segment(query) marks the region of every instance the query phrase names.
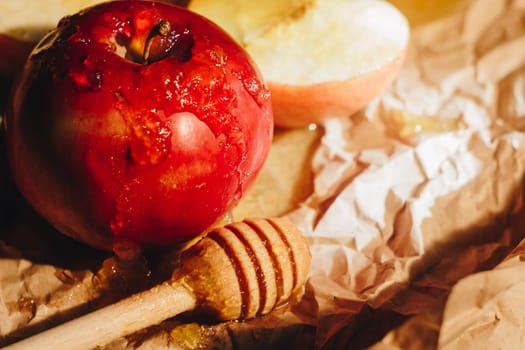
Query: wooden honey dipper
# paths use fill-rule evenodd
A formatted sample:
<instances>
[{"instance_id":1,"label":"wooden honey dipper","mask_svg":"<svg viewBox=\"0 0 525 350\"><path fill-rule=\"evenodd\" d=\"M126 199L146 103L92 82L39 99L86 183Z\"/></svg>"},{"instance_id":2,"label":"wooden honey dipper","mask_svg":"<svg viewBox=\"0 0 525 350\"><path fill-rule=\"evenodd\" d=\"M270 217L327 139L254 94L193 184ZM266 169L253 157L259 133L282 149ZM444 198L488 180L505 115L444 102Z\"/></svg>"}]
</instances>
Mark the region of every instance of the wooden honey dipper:
<instances>
[{"instance_id":1,"label":"wooden honey dipper","mask_svg":"<svg viewBox=\"0 0 525 350\"><path fill-rule=\"evenodd\" d=\"M106 344L115 339L156 324L184 312L194 310L212 315L220 320L247 319L267 314L275 308L288 302L289 298L302 288L306 280L311 257L308 242L291 221L283 218L248 219L213 230L181 254L181 267L174 272L171 279L146 291L142 292L6 347L3 349L40 349L89 349Z\"/></svg>"}]
</instances>

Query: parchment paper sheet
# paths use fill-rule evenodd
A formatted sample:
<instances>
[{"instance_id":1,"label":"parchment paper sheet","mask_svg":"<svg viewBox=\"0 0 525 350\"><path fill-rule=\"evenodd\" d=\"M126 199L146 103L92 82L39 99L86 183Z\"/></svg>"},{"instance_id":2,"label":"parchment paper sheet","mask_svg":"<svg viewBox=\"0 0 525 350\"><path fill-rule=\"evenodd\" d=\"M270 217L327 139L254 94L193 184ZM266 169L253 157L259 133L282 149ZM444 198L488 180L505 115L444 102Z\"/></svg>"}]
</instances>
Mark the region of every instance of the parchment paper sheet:
<instances>
[{"instance_id":1,"label":"parchment paper sheet","mask_svg":"<svg viewBox=\"0 0 525 350\"><path fill-rule=\"evenodd\" d=\"M473 0L446 17L413 29L406 65L397 80L361 113L351 118L328 121L315 132L304 131L304 147L287 155L296 161L288 164L278 138L273 155L252 192L234 213L236 219L249 215L284 214L293 219L309 239L314 258L304 296L296 306L255 321L205 326L177 319L109 344L106 349L274 348L306 349L311 348L339 349L358 348L389 349L479 348L480 344L517 348L525 346L520 334L525 321L519 312L523 303L521 278L523 244L515 248L525 236L523 197L525 166L525 1ZM21 204L22 211L4 224L0 247L0 334L5 342L28 335L123 296L101 288L97 270L106 256L61 238ZM284 164L301 167L301 174L283 175ZM289 204L271 205L280 192ZM278 133L299 142L297 131ZM285 193L281 184L302 184ZM39 247L41 251L26 251L26 246ZM280 162L275 152L284 157Z\"/></svg>"}]
</instances>

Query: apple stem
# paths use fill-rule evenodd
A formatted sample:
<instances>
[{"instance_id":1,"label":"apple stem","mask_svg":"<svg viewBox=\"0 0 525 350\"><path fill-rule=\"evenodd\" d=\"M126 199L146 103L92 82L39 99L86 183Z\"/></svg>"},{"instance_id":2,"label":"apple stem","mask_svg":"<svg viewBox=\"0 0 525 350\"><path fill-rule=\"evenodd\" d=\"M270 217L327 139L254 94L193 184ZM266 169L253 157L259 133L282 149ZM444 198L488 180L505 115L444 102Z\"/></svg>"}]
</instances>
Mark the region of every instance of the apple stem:
<instances>
[{"instance_id":1,"label":"apple stem","mask_svg":"<svg viewBox=\"0 0 525 350\"><path fill-rule=\"evenodd\" d=\"M153 43L153 40L156 36L167 37L171 30L171 23L166 20L160 20L160 22L153 26L146 40L142 60L144 64L148 64L150 56L150 50Z\"/></svg>"}]
</instances>

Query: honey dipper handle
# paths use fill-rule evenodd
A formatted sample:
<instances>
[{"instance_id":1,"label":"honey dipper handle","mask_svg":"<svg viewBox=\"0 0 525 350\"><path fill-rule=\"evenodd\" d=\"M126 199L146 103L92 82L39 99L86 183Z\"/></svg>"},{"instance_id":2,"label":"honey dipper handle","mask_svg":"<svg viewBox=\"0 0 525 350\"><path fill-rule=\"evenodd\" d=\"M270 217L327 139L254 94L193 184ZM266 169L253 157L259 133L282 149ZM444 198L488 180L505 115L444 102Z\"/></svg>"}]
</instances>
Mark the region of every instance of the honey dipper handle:
<instances>
[{"instance_id":1,"label":"honey dipper handle","mask_svg":"<svg viewBox=\"0 0 525 350\"><path fill-rule=\"evenodd\" d=\"M3 348L5 350L32 350L36 349L43 350L47 349L51 350L90 349L106 344L113 340L150 326L158 324L164 320L175 316L183 312L193 310L197 304L193 293L183 286L172 282L166 282L146 291L131 296L116 303L95 311Z\"/></svg>"}]
</instances>

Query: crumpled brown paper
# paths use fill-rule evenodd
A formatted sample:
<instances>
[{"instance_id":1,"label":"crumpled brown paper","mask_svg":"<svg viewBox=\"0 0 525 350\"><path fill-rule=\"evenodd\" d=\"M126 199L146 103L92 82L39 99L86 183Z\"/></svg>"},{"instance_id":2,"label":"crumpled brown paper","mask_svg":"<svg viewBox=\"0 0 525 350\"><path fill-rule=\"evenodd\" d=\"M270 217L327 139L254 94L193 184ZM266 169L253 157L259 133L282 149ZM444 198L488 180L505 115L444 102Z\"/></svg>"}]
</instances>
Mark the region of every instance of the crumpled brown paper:
<instances>
[{"instance_id":1,"label":"crumpled brown paper","mask_svg":"<svg viewBox=\"0 0 525 350\"><path fill-rule=\"evenodd\" d=\"M313 259L308 291L317 308L317 346L338 348L368 346L395 322L402 322L400 318L418 314L443 303L450 288L460 279L478 270L489 268L523 237L523 181L525 173L525 135L522 131L524 112L523 68L525 64L525 3L521 1L508 2L479 0L470 2L448 17L414 29L407 62L399 78L360 115L348 120L334 120L326 122L325 132L313 161L315 193L289 215L304 231L312 243ZM426 348L437 347L438 327L434 333ZM395 344L394 338L402 338L400 333L386 341ZM473 324L475 319L464 319L465 324ZM419 337L415 331L410 337ZM368 328L376 329L373 335Z\"/></svg>"},{"instance_id":2,"label":"crumpled brown paper","mask_svg":"<svg viewBox=\"0 0 525 350\"><path fill-rule=\"evenodd\" d=\"M444 319L439 340L439 348L444 349L487 348L515 349L522 348L524 344L523 336L525 329L525 318L522 311L525 300L525 283L523 276L525 269L525 241L522 241L514 251L500 264L494 269L469 276L460 281L453 289L448 299L444 315Z\"/></svg>"},{"instance_id":3,"label":"crumpled brown paper","mask_svg":"<svg viewBox=\"0 0 525 350\"><path fill-rule=\"evenodd\" d=\"M525 170L525 23L525 1L471 0L446 17L413 29L407 61L398 79L360 114L344 120L329 120L316 131L292 131L278 133L271 158L254 188L233 214L235 218L252 215L288 215L310 239L313 260L304 298L296 305L255 321L207 326L176 319L109 344L104 349L193 348L264 348L268 347L296 349L316 348L333 349L361 348L390 349L478 348L478 344L499 344L504 336L510 349L523 347L523 341L518 335L524 320L511 311L513 303L519 306L521 281L505 277L508 272L518 276L521 269L520 248L509 254L525 236L523 193ZM0 253L0 331L4 341L29 334L121 297L99 287L97 269L106 257L65 240L55 249L53 237L39 232L50 230L44 223L30 224L25 213L2 226ZM68 250L87 263L48 258ZM24 241L31 236L37 236L33 246ZM42 252L27 251L27 246L42 248ZM288 173L286 168L302 170Z\"/></svg>"}]
</instances>

